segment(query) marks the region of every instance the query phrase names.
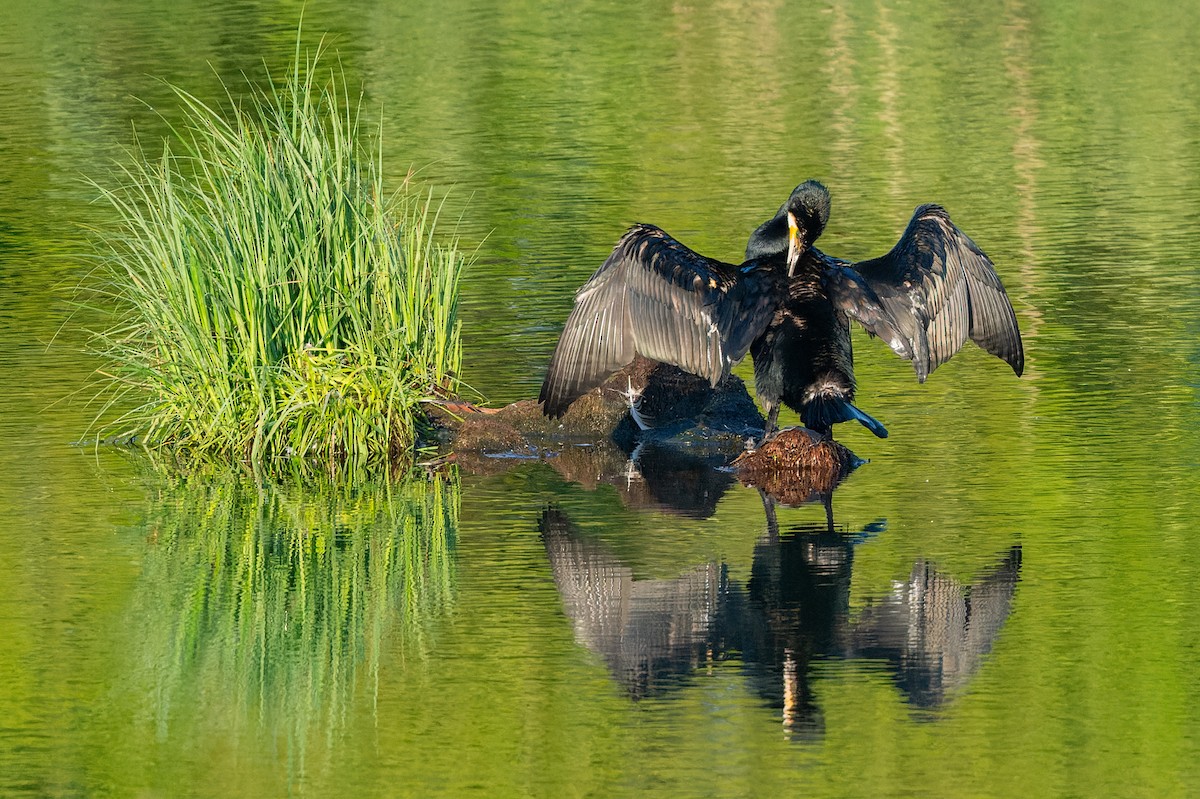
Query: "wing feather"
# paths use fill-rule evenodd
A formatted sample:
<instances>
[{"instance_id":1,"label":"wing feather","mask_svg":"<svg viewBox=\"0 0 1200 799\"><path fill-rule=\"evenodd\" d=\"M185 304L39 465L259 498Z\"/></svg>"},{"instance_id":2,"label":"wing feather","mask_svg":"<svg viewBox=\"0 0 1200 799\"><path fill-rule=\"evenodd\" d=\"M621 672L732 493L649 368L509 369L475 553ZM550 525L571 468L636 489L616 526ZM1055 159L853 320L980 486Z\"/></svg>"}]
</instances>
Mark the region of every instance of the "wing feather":
<instances>
[{"instance_id":1,"label":"wing feather","mask_svg":"<svg viewBox=\"0 0 1200 799\"><path fill-rule=\"evenodd\" d=\"M1018 376L1023 372L1023 348L1016 316L992 262L972 240L954 225L946 211L938 205L919 206L896 246L885 256L855 264L854 268L873 291L885 313L878 330L864 322L868 330L884 338L900 356L912 360L919 382L958 352L969 337L988 352L1008 362Z\"/></svg>"},{"instance_id":2,"label":"wing feather","mask_svg":"<svg viewBox=\"0 0 1200 799\"><path fill-rule=\"evenodd\" d=\"M603 382L613 372L631 362L635 354L672 364L708 379L715 386L766 327L785 291L786 276L775 258L746 263L741 268L697 254L655 226L637 224L624 235L604 263L580 290L549 364L539 399L547 416L560 417L575 399Z\"/></svg>"}]
</instances>

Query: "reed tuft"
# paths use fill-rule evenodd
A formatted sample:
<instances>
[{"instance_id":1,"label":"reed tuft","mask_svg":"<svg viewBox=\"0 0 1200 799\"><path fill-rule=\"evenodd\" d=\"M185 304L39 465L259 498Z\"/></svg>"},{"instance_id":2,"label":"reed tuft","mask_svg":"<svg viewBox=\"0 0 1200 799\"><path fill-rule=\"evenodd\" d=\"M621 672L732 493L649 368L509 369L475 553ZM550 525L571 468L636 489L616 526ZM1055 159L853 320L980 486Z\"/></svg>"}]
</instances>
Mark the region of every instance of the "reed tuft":
<instances>
[{"instance_id":1,"label":"reed tuft","mask_svg":"<svg viewBox=\"0 0 1200 799\"><path fill-rule=\"evenodd\" d=\"M256 462L292 456L364 463L410 458L427 401L456 391L461 354L457 288L466 259L455 238L438 234L441 205L408 178L394 193L384 187L380 138L368 149L360 128L361 95L352 98L340 69L321 67L322 49L307 54L298 47L290 77L255 89L222 112L176 86L184 121L173 127L160 153L139 148L118 170L112 186L95 185L116 212L116 226L98 231L107 303L118 308L115 321L95 339L109 366L104 416L117 407L131 408L105 427L105 436L132 437L148 446Z\"/></svg>"}]
</instances>

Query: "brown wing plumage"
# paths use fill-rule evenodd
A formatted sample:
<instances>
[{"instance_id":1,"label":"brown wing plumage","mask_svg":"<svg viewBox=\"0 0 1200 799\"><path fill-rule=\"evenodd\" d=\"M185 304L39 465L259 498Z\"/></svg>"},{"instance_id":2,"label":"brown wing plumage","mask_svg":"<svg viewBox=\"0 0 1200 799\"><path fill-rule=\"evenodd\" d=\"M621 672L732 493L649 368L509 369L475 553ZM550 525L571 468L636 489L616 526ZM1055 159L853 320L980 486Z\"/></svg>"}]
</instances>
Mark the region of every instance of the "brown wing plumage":
<instances>
[{"instance_id":1,"label":"brown wing plumage","mask_svg":"<svg viewBox=\"0 0 1200 799\"><path fill-rule=\"evenodd\" d=\"M576 398L602 383L613 372L632 361L635 354L672 364L708 379L714 386L746 352L768 323L783 292L784 274L775 262L748 262L740 267L701 256L652 225L636 225L623 236L607 259L579 291L549 365L539 397L546 415L559 418Z\"/></svg>"},{"instance_id":2,"label":"brown wing plumage","mask_svg":"<svg viewBox=\"0 0 1200 799\"><path fill-rule=\"evenodd\" d=\"M853 266L873 292L888 317L877 326L863 319L850 302L847 313L863 322L868 330L884 338L901 357L912 360L919 382L958 352L969 337L988 352L1007 362L1018 376L1023 373L1024 358L1016 315L991 261L974 242L954 225L946 211L938 205L919 205L898 244L885 256L858 263Z\"/></svg>"}]
</instances>

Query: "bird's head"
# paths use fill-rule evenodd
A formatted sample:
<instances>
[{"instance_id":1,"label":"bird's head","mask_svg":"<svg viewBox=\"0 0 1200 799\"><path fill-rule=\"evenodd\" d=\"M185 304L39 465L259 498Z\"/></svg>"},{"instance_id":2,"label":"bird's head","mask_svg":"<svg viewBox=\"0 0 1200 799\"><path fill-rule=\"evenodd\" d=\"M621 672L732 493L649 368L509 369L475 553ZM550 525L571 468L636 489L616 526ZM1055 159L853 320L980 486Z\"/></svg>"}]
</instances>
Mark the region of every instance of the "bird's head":
<instances>
[{"instance_id":1,"label":"bird's head","mask_svg":"<svg viewBox=\"0 0 1200 799\"><path fill-rule=\"evenodd\" d=\"M800 258L822 233L828 221L830 209L830 197L826 188L817 181L809 180L799 185L792 193L784 207L788 230L788 251L787 260L789 276L793 275Z\"/></svg>"},{"instance_id":2,"label":"bird's head","mask_svg":"<svg viewBox=\"0 0 1200 799\"><path fill-rule=\"evenodd\" d=\"M796 187L781 210L795 216L801 230L805 235L807 243L811 245L819 238L828 222L831 204L829 192L824 185L814 180L808 180Z\"/></svg>"},{"instance_id":3,"label":"bird's head","mask_svg":"<svg viewBox=\"0 0 1200 799\"><path fill-rule=\"evenodd\" d=\"M751 236L746 249L746 259L761 257L775 257L786 254L789 276L793 274L800 258L822 233L828 221L830 210L830 197L827 189L820 183L814 180L808 180L795 188L786 202L772 219L758 227Z\"/></svg>"}]
</instances>

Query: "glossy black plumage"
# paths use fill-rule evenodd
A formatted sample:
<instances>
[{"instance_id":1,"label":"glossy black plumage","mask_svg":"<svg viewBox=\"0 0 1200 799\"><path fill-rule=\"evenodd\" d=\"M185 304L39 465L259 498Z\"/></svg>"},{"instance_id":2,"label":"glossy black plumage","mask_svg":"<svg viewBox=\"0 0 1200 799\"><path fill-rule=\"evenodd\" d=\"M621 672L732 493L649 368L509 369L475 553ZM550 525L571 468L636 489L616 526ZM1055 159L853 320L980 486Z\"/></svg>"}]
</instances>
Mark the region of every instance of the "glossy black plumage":
<instances>
[{"instance_id":1,"label":"glossy black plumage","mask_svg":"<svg viewBox=\"0 0 1200 799\"><path fill-rule=\"evenodd\" d=\"M743 356L769 323L786 289L788 243L778 257L748 260L739 267L699 255L654 226L641 224L632 227L579 292L551 360L539 397L545 415L559 418L576 398L603 382L611 373L632 361L635 354L673 364L708 379L715 386Z\"/></svg>"},{"instance_id":2,"label":"glossy black plumage","mask_svg":"<svg viewBox=\"0 0 1200 799\"><path fill-rule=\"evenodd\" d=\"M836 263L811 248L801 259L786 296L767 328L750 348L754 363L756 392L767 416L767 435L774 431L781 402L799 412L806 427L829 436L833 423L859 420L879 437L887 437L884 426L852 405L856 389L848 317L830 300L825 281L825 268ZM863 299L864 314L871 299Z\"/></svg>"},{"instance_id":3,"label":"glossy black plumage","mask_svg":"<svg viewBox=\"0 0 1200 799\"><path fill-rule=\"evenodd\" d=\"M854 264L831 257L810 245L795 267L787 298L751 351L755 359L756 391L768 414L768 432L773 428L780 402L799 412L806 426L828 435L834 423L857 420L881 438L887 435L884 426L854 406L855 387L849 319L855 319L871 333L882 338L900 356L911 361L921 382L971 338L987 351L1008 362L1018 376L1023 372L1023 349L1015 314L990 260L952 221L940 205L919 205L898 243L884 256ZM785 204L774 218L760 226L749 238L747 257L782 258L788 247ZM808 180L792 194L828 193L818 182ZM814 229L809 240L814 242L823 230Z\"/></svg>"},{"instance_id":4,"label":"glossy black plumage","mask_svg":"<svg viewBox=\"0 0 1200 799\"><path fill-rule=\"evenodd\" d=\"M831 207L827 189L814 180L799 185L776 215L753 232L741 267L701 256L652 225L636 225L624 235L605 262L579 291L551 361L539 398L548 417L560 417L573 401L640 354L706 377L715 386L749 350L755 361L756 391L767 413L767 437L774 432L781 403L798 411L807 427L829 436L835 423L857 420L881 438L888 434L882 424L854 406L855 386L849 320L854 319L912 363L920 381L959 350L968 337L1010 364L1019 376L1023 369L1023 351L1015 314L989 259L936 205L920 205L896 246L887 255L855 264L826 255L812 246L824 230Z\"/></svg>"}]
</instances>

